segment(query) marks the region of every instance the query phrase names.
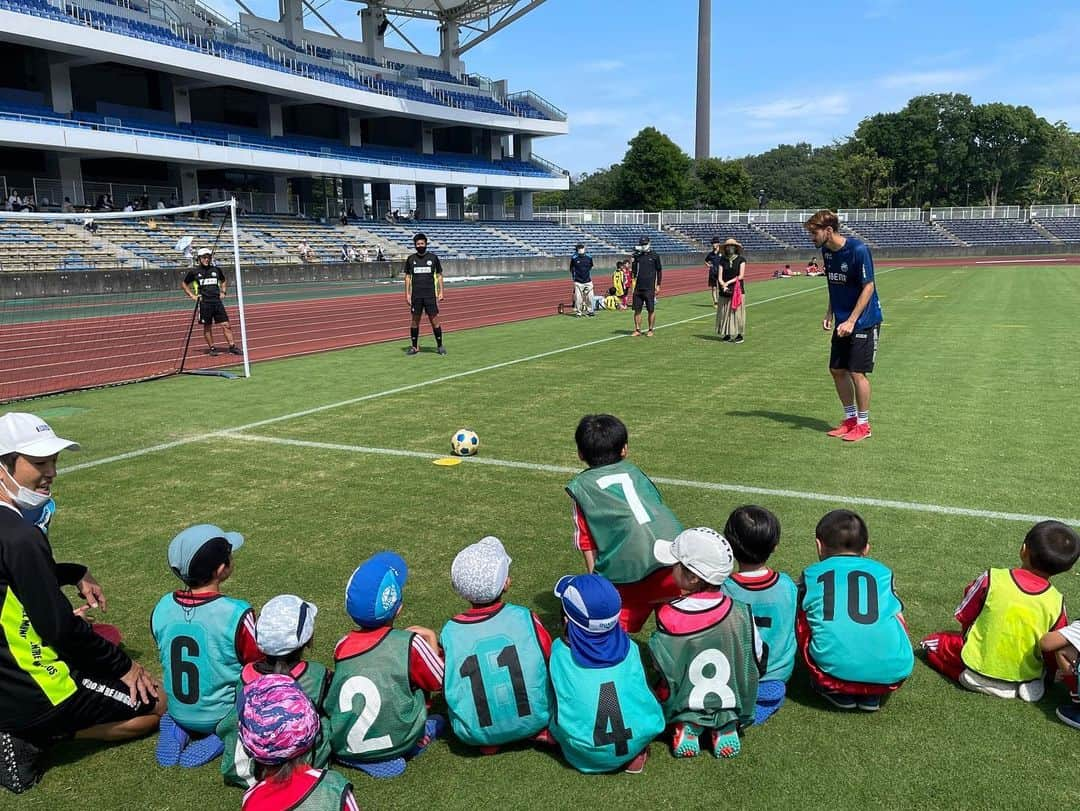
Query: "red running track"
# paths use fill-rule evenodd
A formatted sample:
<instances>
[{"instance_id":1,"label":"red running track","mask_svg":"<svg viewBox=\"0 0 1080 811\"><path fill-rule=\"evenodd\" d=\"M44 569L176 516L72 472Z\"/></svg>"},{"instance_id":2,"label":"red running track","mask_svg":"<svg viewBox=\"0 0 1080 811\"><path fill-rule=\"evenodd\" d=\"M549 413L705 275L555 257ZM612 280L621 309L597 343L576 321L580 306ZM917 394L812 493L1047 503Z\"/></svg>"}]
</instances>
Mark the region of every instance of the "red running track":
<instances>
[{"instance_id":1,"label":"red running track","mask_svg":"<svg viewBox=\"0 0 1080 811\"><path fill-rule=\"evenodd\" d=\"M176 310L14 324L0 328L0 368L5 370L0 381L0 401L112 384L176 372L192 313ZM247 305L246 314L250 361L262 361L393 340L407 340L409 315L403 289L395 292ZM529 282L512 282L456 288L450 283L440 309L441 322L447 332L554 315L560 302L570 302L571 286L568 281L548 280ZM702 267L665 270L663 296L706 290L706 275ZM205 354L200 325L194 325L185 369L236 367L240 358L224 354L213 358ZM239 340L239 319L232 310L232 326ZM218 347L225 345L219 328L214 329ZM768 270L750 274L751 279L767 278Z\"/></svg>"}]
</instances>

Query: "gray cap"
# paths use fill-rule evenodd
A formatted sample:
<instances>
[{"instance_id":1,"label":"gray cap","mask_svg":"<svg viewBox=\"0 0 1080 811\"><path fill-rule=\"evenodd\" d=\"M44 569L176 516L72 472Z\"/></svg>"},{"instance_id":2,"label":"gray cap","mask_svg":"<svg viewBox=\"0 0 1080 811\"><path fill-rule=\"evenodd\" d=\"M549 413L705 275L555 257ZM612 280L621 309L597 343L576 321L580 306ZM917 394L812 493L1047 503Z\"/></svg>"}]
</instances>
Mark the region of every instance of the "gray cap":
<instances>
[{"instance_id":1,"label":"gray cap","mask_svg":"<svg viewBox=\"0 0 1080 811\"><path fill-rule=\"evenodd\" d=\"M243 546L244 538L240 533L225 531L216 525L198 524L187 528L174 537L168 546L168 561L170 566L181 579L187 580L190 574L190 567L198 552L207 544L217 539L225 539L233 552Z\"/></svg>"},{"instance_id":2,"label":"gray cap","mask_svg":"<svg viewBox=\"0 0 1080 811\"><path fill-rule=\"evenodd\" d=\"M494 602L502 593L508 576L511 559L507 554L502 543L497 537L488 536L466 547L457 554L451 566L451 578L454 589L462 598L474 604L484 604Z\"/></svg>"},{"instance_id":3,"label":"gray cap","mask_svg":"<svg viewBox=\"0 0 1080 811\"><path fill-rule=\"evenodd\" d=\"M673 541L657 540L654 545L654 557L664 565L673 565L677 562L681 563L694 574L711 585L720 586L727 580L734 568L734 556L730 544L721 534L710 528L704 527L684 529Z\"/></svg>"},{"instance_id":4,"label":"gray cap","mask_svg":"<svg viewBox=\"0 0 1080 811\"><path fill-rule=\"evenodd\" d=\"M294 595L287 594L274 597L263 606L256 623L256 637L259 649L268 656L285 656L297 650L311 640L314 632L314 622L318 612L316 605Z\"/></svg>"}]
</instances>

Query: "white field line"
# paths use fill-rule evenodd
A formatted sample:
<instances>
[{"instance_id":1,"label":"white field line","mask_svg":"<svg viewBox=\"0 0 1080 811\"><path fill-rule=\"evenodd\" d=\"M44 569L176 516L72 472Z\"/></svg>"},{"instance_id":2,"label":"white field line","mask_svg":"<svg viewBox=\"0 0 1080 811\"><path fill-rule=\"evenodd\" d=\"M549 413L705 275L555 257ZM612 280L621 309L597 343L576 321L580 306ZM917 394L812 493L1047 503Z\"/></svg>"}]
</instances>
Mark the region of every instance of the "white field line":
<instances>
[{"instance_id":1,"label":"white field line","mask_svg":"<svg viewBox=\"0 0 1080 811\"><path fill-rule=\"evenodd\" d=\"M695 489L839 504L873 507L974 518L1021 522L1031 524L1046 520L1059 520L1074 526L1080 526L1080 519L1066 519L1037 515L986 510L889 499L847 496L794 490L757 487L737 484L708 482L666 477L649 477L657 484ZM441 458L446 454L312 441L249 434L229 433L222 436L232 439L285 446L350 453L402 457L430 460ZM462 458L462 464L489 466L568 475L577 474L581 468L478 457Z\"/></svg>"},{"instance_id":2,"label":"white field line","mask_svg":"<svg viewBox=\"0 0 1080 811\"><path fill-rule=\"evenodd\" d=\"M987 265L1002 264L1014 265L1032 263L1044 263L1063 262L1072 261L1067 257L1062 258L1031 259L1003 260L978 260L972 264L983 264Z\"/></svg>"},{"instance_id":3,"label":"white field line","mask_svg":"<svg viewBox=\"0 0 1080 811\"><path fill-rule=\"evenodd\" d=\"M394 395L443 383L603 344L616 340L629 338L629 334L620 334L484 366L386 390L318 406L216 431L193 435L176 440L72 465L59 470L59 474L67 474L112 463L131 459L189 444L203 441L228 433L245 431ZM749 303L747 307L763 304L824 289L825 285L814 286ZM669 328L708 318L715 318L715 311L661 325L657 329ZM881 273L900 269L891 268Z\"/></svg>"}]
</instances>

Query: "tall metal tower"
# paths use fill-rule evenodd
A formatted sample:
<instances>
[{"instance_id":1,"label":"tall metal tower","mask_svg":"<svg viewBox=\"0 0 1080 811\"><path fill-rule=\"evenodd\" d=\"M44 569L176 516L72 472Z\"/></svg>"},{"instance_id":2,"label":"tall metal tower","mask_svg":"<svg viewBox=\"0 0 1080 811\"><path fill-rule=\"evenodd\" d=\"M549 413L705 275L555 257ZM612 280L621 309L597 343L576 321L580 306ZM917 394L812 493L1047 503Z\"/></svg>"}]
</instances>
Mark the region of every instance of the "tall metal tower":
<instances>
[{"instance_id":1,"label":"tall metal tower","mask_svg":"<svg viewBox=\"0 0 1080 811\"><path fill-rule=\"evenodd\" d=\"M695 158L701 160L709 157L710 149L710 102L711 68L711 0L699 0L697 84Z\"/></svg>"}]
</instances>

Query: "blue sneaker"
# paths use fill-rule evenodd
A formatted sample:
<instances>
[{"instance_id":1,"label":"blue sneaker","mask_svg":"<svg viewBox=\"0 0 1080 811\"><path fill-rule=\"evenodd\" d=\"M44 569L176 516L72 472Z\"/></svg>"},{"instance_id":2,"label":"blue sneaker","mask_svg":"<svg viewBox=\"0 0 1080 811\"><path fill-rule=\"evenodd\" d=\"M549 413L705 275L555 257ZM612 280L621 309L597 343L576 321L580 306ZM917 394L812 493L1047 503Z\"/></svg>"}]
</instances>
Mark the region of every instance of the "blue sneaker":
<instances>
[{"instance_id":1,"label":"blue sneaker","mask_svg":"<svg viewBox=\"0 0 1080 811\"><path fill-rule=\"evenodd\" d=\"M859 710L870 712L876 712L882 707L882 696L862 696L857 699L857 706Z\"/></svg>"},{"instance_id":2,"label":"blue sneaker","mask_svg":"<svg viewBox=\"0 0 1080 811\"><path fill-rule=\"evenodd\" d=\"M203 738L192 741L179 755L179 766L186 768L194 768L202 766L221 756L224 750L224 742L216 735L212 734Z\"/></svg>"},{"instance_id":3,"label":"blue sneaker","mask_svg":"<svg viewBox=\"0 0 1080 811\"><path fill-rule=\"evenodd\" d=\"M786 698L786 684L779 680L760 681L756 702L754 724L759 726L764 723L783 706Z\"/></svg>"},{"instance_id":4,"label":"blue sneaker","mask_svg":"<svg viewBox=\"0 0 1080 811\"><path fill-rule=\"evenodd\" d=\"M350 760L346 758L335 758L338 762L346 766L359 770L376 779L389 779L402 775L406 768L406 762L404 757L398 757L389 760L377 762L363 762Z\"/></svg>"},{"instance_id":5,"label":"blue sneaker","mask_svg":"<svg viewBox=\"0 0 1080 811\"><path fill-rule=\"evenodd\" d=\"M408 753L407 757L414 758L422 754L431 743L436 739L441 737L445 734L446 726L446 722L444 717L438 714L433 714L426 720L424 733L418 741L414 748Z\"/></svg>"},{"instance_id":6,"label":"blue sneaker","mask_svg":"<svg viewBox=\"0 0 1080 811\"><path fill-rule=\"evenodd\" d=\"M172 717L166 713L159 719L159 736L155 752L156 760L159 766L170 767L178 765L181 753L191 740L187 732L177 725Z\"/></svg>"},{"instance_id":7,"label":"blue sneaker","mask_svg":"<svg viewBox=\"0 0 1080 811\"><path fill-rule=\"evenodd\" d=\"M1080 729L1080 704L1067 704L1059 707L1056 711L1057 718L1067 725L1076 729Z\"/></svg>"},{"instance_id":8,"label":"blue sneaker","mask_svg":"<svg viewBox=\"0 0 1080 811\"><path fill-rule=\"evenodd\" d=\"M855 698L849 695L841 693L824 691L817 691L819 695L835 707L842 710L853 710L858 707L858 703Z\"/></svg>"}]
</instances>

